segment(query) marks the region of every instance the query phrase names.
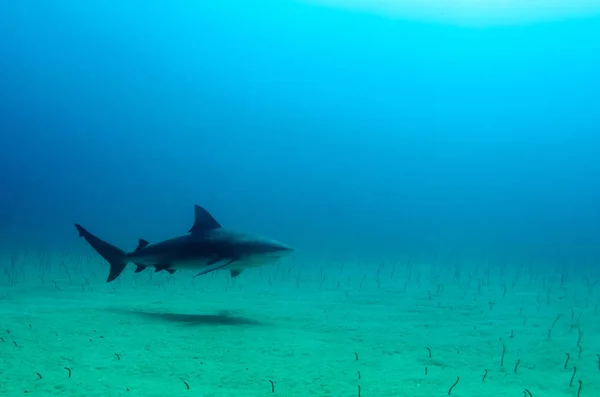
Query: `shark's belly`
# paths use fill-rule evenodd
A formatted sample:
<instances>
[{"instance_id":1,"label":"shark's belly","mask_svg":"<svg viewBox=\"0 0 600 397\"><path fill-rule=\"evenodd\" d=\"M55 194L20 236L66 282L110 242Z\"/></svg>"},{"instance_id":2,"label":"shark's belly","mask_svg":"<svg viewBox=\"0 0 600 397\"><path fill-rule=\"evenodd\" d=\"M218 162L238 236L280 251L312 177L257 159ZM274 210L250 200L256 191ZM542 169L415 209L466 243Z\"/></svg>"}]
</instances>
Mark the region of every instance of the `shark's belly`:
<instances>
[{"instance_id":1,"label":"shark's belly","mask_svg":"<svg viewBox=\"0 0 600 397\"><path fill-rule=\"evenodd\" d=\"M226 267L228 269L241 269L257 267L263 266L277 261L280 258L258 255L244 258L240 260L235 261Z\"/></svg>"},{"instance_id":2,"label":"shark's belly","mask_svg":"<svg viewBox=\"0 0 600 397\"><path fill-rule=\"evenodd\" d=\"M176 269L192 269L196 270L198 269L202 269L209 265L210 260L202 258L195 259L179 259L172 262L170 267Z\"/></svg>"},{"instance_id":3,"label":"shark's belly","mask_svg":"<svg viewBox=\"0 0 600 397\"><path fill-rule=\"evenodd\" d=\"M214 258L206 259L182 259L175 261L171 264L171 268L178 269L187 269L200 270L210 266L219 264L224 265L221 269L243 269L262 266L276 261L279 258L275 258L260 256L250 256L241 259L227 258L219 259L216 263Z\"/></svg>"}]
</instances>

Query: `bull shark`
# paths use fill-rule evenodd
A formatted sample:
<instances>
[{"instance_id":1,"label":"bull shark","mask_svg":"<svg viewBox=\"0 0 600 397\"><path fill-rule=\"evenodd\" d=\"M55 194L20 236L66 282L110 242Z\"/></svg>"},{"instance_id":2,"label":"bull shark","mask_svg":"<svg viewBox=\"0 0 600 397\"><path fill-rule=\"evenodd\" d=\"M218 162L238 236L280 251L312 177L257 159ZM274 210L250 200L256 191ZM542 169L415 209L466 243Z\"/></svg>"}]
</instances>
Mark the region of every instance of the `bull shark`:
<instances>
[{"instance_id":1,"label":"bull shark","mask_svg":"<svg viewBox=\"0 0 600 397\"><path fill-rule=\"evenodd\" d=\"M221 226L209 212L199 205L195 205L195 222L187 234L154 243L139 238L137 249L129 253L97 237L89 232L79 224L75 224L80 236L84 238L94 250L110 263L110 269L107 282L117 279L128 263L133 262L136 266L135 273L140 272L149 267L154 267L155 272L166 271L172 274L179 269L188 269L201 270L195 275L198 276L222 269L230 270L231 277L236 277L246 268L261 266L275 261L284 256L293 252L292 248L276 241L266 239L225 229Z\"/></svg>"}]
</instances>

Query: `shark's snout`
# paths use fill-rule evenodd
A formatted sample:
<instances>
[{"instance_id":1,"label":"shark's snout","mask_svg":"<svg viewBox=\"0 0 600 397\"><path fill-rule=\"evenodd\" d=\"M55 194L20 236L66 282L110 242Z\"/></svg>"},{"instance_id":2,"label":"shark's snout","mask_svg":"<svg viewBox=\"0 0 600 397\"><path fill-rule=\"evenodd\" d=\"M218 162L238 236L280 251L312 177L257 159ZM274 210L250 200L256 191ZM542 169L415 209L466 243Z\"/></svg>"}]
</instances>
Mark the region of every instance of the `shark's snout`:
<instances>
[{"instance_id":1,"label":"shark's snout","mask_svg":"<svg viewBox=\"0 0 600 397\"><path fill-rule=\"evenodd\" d=\"M284 244L283 243L275 242L275 251L283 254L287 253L291 253L295 250L292 247Z\"/></svg>"},{"instance_id":2,"label":"shark's snout","mask_svg":"<svg viewBox=\"0 0 600 397\"><path fill-rule=\"evenodd\" d=\"M278 259L289 255L295 251L291 246L272 240L265 243L263 254L265 256L274 259Z\"/></svg>"}]
</instances>

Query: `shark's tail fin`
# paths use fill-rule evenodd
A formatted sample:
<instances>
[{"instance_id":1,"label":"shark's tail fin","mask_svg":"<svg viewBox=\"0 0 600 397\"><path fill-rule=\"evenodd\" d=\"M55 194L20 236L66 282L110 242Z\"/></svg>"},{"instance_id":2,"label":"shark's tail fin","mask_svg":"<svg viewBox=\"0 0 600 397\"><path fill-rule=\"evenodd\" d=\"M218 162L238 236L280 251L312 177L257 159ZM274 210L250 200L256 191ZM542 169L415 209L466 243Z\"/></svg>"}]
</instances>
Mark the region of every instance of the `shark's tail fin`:
<instances>
[{"instance_id":1,"label":"shark's tail fin","mask_svg":"<svg viewBox=\"0 0 600 397\"><path fill-rule=\"evenodd\" d=\"M99 253L103 258L109 262L110 266L110 271L106 282L110 282L116 279L124 269L127 263L125 252L117 247L110 244L102 240L90 233L79 224L75 224L80 236L85 238L85 239L95 251Z\"/></svg>"}]
</instances>

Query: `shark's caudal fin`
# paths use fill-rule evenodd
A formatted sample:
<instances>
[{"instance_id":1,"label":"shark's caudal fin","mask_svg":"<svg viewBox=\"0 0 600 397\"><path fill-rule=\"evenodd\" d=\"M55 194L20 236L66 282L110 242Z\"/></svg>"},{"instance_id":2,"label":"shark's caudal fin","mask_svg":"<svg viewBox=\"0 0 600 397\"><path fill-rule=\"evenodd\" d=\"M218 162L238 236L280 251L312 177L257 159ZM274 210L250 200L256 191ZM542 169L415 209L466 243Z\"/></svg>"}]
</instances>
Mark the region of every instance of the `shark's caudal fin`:
<instances>
[{"instance_id":1,"label":"shark's caudal fin","mask_svg":"<svg viewBox=\"0 0 600 397\"><path fill-rule=\"evenodd\" d=\"M110 282L116 279L124 269L127 263L126 256L124 251L102 240L88 232L88 231L78 224L75 224L80 236L85 238L85 239L95 251L99 253L103 258L109 262L110 266L110 271L106 282Z\"/></svg>"}]
</instances>

